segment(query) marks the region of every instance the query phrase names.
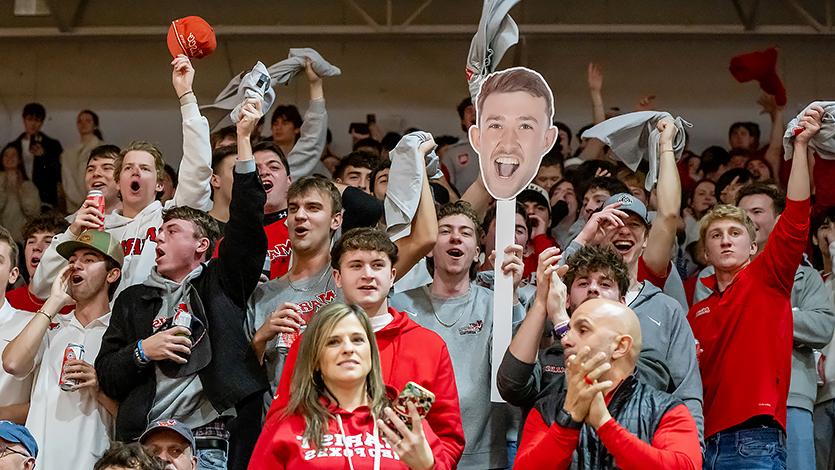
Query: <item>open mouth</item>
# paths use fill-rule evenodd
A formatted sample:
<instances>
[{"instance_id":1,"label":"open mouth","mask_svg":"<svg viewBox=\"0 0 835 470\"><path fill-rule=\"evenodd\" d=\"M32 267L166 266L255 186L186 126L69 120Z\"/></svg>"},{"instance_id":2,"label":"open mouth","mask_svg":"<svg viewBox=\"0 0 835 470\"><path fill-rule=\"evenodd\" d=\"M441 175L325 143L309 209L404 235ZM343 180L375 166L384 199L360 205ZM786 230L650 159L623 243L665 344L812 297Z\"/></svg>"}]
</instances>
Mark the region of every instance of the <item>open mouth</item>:
<instances>
[{"instance_id":1,"label":"open mouth","mask_svg":"<svg viewBox=\"0 0 835 470\"><path fill-rule=\"evenodd\" d=\"M91 188L94 189L100 190L106 187L106 183L102 181L99 181L92 183Z\"/></svg>"},{"instance_id":2,"label":"open mouth","mask_svg":"<svg viewBox=\"0 0 835 470\"><path fill-rule=\"evenodd\" d=\"M130 190L134 192L138 192L140 190L141 186L138 180L135 180L130 183Z\"/></svg>"},{"instance_id":3,"label":"open mouth","mask_svg":"<svg viewBox=\"0 0 835 470\"><path fill-rule=\"evenodd\" d=\"M296 227L294 230L295 235L299 237L304 237L309 231L309 229L305 227Z\"/></svg>"},{"instance_id":4,"label":"open mouth","mask_svg":"<svg viewBox=\"0 0 835 470\"><path fill-rule=\"evenodd\" d=\"M76 274L72 276L71 276L70 280L73 285L79 285L82 281L83 283L83 277L77 274Z\"/></svg>"},{"instance_id":5,"label":"open mouth","mask_svg":"<svg viewBox=\"0 0 835 470\"><path fill-rule=\"evenodd\" d=\"M368 292L373 292L378 290L376 286L372 285L363 285L365 286L360 286L359 289L360 290Z\"/></svg>"},{"instance_id":6,"label":"open mouth","mask_svg":"<svg viewBox=\"0 0 835 470\"><path fill-rule=\"evenodd\" d=\"M31 259L30 264L33 266L37 266L39 263L41 258L36 256L33 256Z\"/></svg>"},{"instance_id":7,"label":"open mouth","mask_svg":"<svg viewBox=\"0 0 835 470\"><path fill-rule=\"evenodd\" d=\"M635 243L627 240L619 240L612 243L612 244L616 251L622 254L624 254L631 250Z\"/></svg>"},{"instance_id":8,"label":"open mouth","mask_svg":"<svg viewBox=\"0 0 835 470\"><path fill-rule=\"evenodd\" d=\"M265 191L266 192L270 192L270 191L273 187L274 186L272 182L268 180L262 180L262 184Z\"/></svg>"},{"instance_id":9,"label":"open mouth","mask_svg":"<svg viewBox=\"0 0 835 470\"><path fill-rule=\"evenodd\" d=\"M515 172L519 168L520 164L519 160L513 157L499 157L494 160L495 168L498 175L503 178L510 178Z\"/></svg>"},{"instance_id":10,"label":"open mouth","mask_svg":"<svg viewBox=\"0 0 835 470\"><path fill-rule=\"evenodd\" d=\"M461 250L457 248L453 248L446 251L447 254L454 259L459 259L463 257L465 253Z\"/></svg>"},{"instance_id":11,"label":"open mouth","mask_svg":"<svg viewBox=\"0 0 835 470\"><path fill-rule=\"evenodd\" d=\"M165 254L164 250L158 247L155 249L156 259L158 260L165 255Z\"/></svg>"}]
</instances>

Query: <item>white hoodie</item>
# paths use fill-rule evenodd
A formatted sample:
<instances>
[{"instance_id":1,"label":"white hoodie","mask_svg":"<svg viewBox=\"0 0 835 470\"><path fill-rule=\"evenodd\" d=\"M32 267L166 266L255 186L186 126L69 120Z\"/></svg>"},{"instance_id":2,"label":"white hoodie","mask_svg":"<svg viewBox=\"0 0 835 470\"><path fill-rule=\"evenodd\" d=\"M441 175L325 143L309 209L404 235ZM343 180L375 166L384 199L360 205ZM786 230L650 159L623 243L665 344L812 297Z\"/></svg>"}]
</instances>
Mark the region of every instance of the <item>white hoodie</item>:
<instances>
[{"instance_id":1,"label":"white hoodie","mask_svg":"<svg viewBox=\"0 0 835 470\"><path fill-rule=\"evenodd\" d=\"M165 207L186 206L205 211L212 208L210 179L212 174L208 120L200 114L197 103L189 103L181 106L183 125L183 155L179 168L179 183L173 199L167 202ZM121 279L113 299L126 287L144 282L155 265L156 234L162 224L163 205L156 199L131 219L121 215L121 211L115 211L105 216L105 230L121 241L124 253ZM42 257L33 277L30 287L31 292L39 298L48 298L53 281L67 262L56 250L61 242L75 239L75 235L68 229L64 233L57 235Z\"/></svg>"}]
</instances>

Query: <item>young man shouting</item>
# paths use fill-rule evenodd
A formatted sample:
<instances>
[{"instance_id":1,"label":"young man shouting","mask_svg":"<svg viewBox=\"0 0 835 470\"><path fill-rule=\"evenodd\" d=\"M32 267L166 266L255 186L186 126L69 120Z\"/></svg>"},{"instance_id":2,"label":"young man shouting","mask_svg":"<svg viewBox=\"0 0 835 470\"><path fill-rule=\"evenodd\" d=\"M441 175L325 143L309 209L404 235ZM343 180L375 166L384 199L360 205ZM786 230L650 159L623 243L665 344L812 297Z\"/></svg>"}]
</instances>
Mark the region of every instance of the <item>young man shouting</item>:
<instances>
[{"instance_id":1,"label":"young man shouting","mask_svg":"<svg viewBox=\"0 0 835 470\"><path fill-rule=\"evenodd\" d=\"M40 447L39 463L45 468L60 468L71 462L79 468L92 468L100 455L109 447L118 404L100 390L93 363L99 353L103 336L110 322L110 299L119 283L123 256L119 243L107 232L93 230L82 233L77 239L60 243L56 250L70 262L54 282L50 296L19 335L11 342L3 353L3 367L19 378L37 370L26 424L33 434ZM65 360L65 350L69 344L81 345L84 354L72 360ZM61 308L74 303L76 308L67 315L58 315ZM73 385L67 390L58 385L67 381Z\"/></svg>"}]
</instances>

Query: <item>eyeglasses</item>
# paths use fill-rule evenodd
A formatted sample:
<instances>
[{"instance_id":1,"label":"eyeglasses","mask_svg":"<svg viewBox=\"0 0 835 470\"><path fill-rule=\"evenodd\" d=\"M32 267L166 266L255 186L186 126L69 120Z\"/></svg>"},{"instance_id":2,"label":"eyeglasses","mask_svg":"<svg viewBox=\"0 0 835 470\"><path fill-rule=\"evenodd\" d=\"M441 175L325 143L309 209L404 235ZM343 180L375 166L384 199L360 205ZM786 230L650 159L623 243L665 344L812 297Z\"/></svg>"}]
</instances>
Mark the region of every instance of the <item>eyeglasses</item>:
<instances>
[{"instance_id":1,"label":"eyeglasses","mask_svg":"<svg viewBox=\"0 0 835 470\"><path fill-rule=\"evenodd\" d=\"M22 456L26 458L32 458L27 453L18 451L12 448L5 442L0 442L0 460L10 454L17 454Z\"/></svg>"}]
</instances>

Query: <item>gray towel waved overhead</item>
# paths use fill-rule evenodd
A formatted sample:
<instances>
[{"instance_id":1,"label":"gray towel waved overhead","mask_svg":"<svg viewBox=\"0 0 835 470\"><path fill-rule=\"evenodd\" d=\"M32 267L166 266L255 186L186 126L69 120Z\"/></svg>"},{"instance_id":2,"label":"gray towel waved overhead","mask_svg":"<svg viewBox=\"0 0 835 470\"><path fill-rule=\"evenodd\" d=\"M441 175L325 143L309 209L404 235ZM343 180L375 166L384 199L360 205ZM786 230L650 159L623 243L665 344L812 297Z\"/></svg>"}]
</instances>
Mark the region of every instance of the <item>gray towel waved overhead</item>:
<instances>
[{"instance_id":1,"label":"gray towel waved overhead","mask_svg":"<svg viewBox=\"0 0 835 470\"><path fill-rule=\"evenodd\" d=\"M306 59L311 59L313 70L321 77L339 76L342 70L328 62L316 51L311 48L291 48L287 58L266 68L273 86L286 84L305 69ZM243 100L237 96L243 79L247 74L246 70L233 78L217 96L213 103L201 106L204 115L209 121L211 127L215 128L226 116L228 111L232 110ZM262 108L263 113L267 114L270 109Z\"/></svg>"},{"instance_id":2,"label":"gray towel waved overhead","mask_svg":"<svg viewBox=\"0 0 835 470\"><path fill-rule=\"evenodd\" d=\"M581 137L598 139L610 147L614 156L635 172L642 160L647 160L649 164L649 171L646 178L645 189L650 190L656 184L658 171L658 146L660 139L660 133L656 128L657 122L666 117L672 118L670 113L656 111L640 111L620 115L606 120L585 131ZM686 143L686 137L684 127L693 127L690 123L678 116L673 121L678 130L673 140L673 149L676 159L680 159Z\"/></svg>"},{"instance_id":3,"label":"gray towel waved overhead","mask_svg":"<svg viewBox=\"0 0 835 470\"><path fill-rule=\"evenodd\" d=\"M790 121L783 138L784 156L785 160L790 160L793 155L793 145L795 137L794 130L799 127L800 120L808 109L814 105L820 105L824 110L820 131L816 135L812 137L809 143L809 147L816 151L821 158L829 160L835 160L835 101L815 101L806 106L803 111Z\"/></svg>"},{"instance_id":4,"label":"gray towel waved overhead","mask_svg":"<svg viewBox=\"0 0 835 470\"><path fill-rule=\"evenodd\" d=\"M482 13L477 32L472 39L466 65L466 71L471 99L475 100L481 83L489 74L495 70L507 50L518 42L519 33L517 25L507 12L521 0L484 0Z\"/></svg>"}]
</instances>

